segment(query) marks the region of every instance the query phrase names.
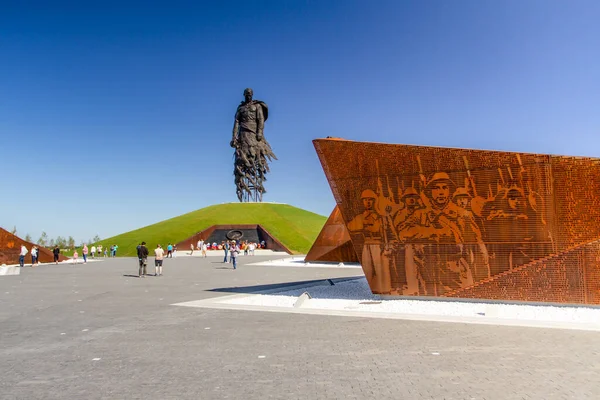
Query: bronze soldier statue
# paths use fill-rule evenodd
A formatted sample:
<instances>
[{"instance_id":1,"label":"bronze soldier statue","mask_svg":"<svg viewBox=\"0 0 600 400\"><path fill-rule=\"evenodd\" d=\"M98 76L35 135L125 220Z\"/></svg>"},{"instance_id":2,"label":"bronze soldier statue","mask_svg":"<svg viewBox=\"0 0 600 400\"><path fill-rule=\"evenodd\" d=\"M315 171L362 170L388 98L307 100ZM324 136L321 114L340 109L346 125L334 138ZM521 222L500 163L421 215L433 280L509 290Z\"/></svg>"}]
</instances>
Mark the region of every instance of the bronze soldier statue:
<instances>
[{"instance_id":1,"label":"bronze soldier statue","mask_svg":"<svg viewBox=\"0 0 600 400\"><path fill-rule=\"evenodd\" d=\"M267 180L265 176L269 169L268 162L273 159L277 159L270 146L264 137L264 124L268 117L268 107L263 101L253 100L253 90L248 88L244 90L244 99L238 107L235 116L232 138L230 145L235 149L234 178L237 196L240 202L261 201L263 195L266 191L262 183Z\"/></svg>"}]
</instances>

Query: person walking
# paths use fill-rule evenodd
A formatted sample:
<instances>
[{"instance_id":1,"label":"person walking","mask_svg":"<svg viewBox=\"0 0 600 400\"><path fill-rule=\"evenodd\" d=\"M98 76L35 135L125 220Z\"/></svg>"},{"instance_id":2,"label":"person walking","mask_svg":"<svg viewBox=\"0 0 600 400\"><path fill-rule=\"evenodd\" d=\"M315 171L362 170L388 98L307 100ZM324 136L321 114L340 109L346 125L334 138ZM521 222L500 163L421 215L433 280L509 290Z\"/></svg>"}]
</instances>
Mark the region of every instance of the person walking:
<instances>
[{"instance_id":1,"label":"person walking","mask_svg":"<svg viewBox=\"0 0 600 400\"><path fill-rule=\"evenodd\" d=\"M162 276L162 269L164 254L164 250L162 249L160 244L158 244L156 249L154 250L155 256L155 276Z\"/></svg>"},{"instance_id":2,"label":"person walking","mask_svg":"<svg viewBox=\"0 0 600 400\"><path fill-rule=\"evenodd\" d=\"M91 258L93 259L95 258L95 254L97 249L96 249L95 245L92 245L91 250Z\"/></svg>"},{"instance_id":3,"label":"person walking","mask_svg":"<svg viewBox=\"0 0 600 400\"><path fill-rule=\"evenodd\" d=\"M167 247L167 258L172 258L173 247L171 243L169 243Z\"/></svg>"},{"instance_id":4,"label":"person walking","mask_svg":"<svg viewBox=\"0 0 600 400\"><path fill-rule=\"evenodd\" d=\"M58 264L60 252L60 249L58 245L56 245L53 250L53 256L55 264Z\"/></svg>"},{"instance_id":5,"label":"person walking","mask_svg":"<svg viewBox=\"0 0 600 400\"><path fill-rule=\"evenodd\" d=\"M24 266L25 257L27 256L28 252L28 250L25 245L21 245L21 248L19 258L19 264L22 269Z\"/></svg>"},{"instance_id":6,"label":"person walking","mask_svg":"<svg viewBox=\"0 0 600 400\"><path fill-rule=\"evenodd\" d=\"M223 263L227 263L227 259L229 248L230 250L230 245L228 241L223 244L224 255L224 259Z\"/></svg>"},{"instance_id":7,"label":"person walking","mask_svg":"<svg viewBox=\"0 0 600 400\"><path fill-rule=\"evenodd\" d=\"M201 248L201 253L204 258L208 257L207 256L207 247L206 243L203 242Z\"/></svg>"},{"instance_id":8,"label":"person walking","mask_svg":"<svg viewBox=\"0 0 600 400\"><path fill-rule=\"evenodd\" d=\"M190 251L190 256L193 255L194 249L194 245L192 242L190 245L191 253Z\"/></svg>"},{"instance_id":9,"label":"person walking","mask_svg":"<svg viewBox=\"0 0 600 400\"><path fill-rule=\"evenodd\" d=\"M237 266L237 257L239 254L240 250L236 242L235 241L231 243L230 250L230 260L233 265L233 269L235 270Z\"/></svg>"},{"instance_id":10,"label":"person walking","mask_svg":"<svg viewBox=\"0 0 600 400\"><path fill-rule=\"evenodd\" d=\"M89 250L88 249L87 245L84 242L82 250L83 261L84 259L84 264L88 263L87 262L87 258Z\"/></svg>"},{"instance_id":11,"label":"person walking","mask_svg":"<svg viewBox=\"0 0 600 400\"><path fill-rule=\"evenodd\" d=\"M31 267L33 267L37 264L37 260L38 256L37 257L38 251L36 246L33 246L31 249Z\"/></svg>"},{"instance_id":12,"label":"person walking","mask_svg":"<svg viewBox=\"0 0 600 400\"><path fill-rule=\"evenodd\" d=\"M139 277L145 277L147 272L146 270L147 264L147 258L149 253L148 250L145 245L147 243L143 242L142 242L137 251L138 255L139 263Z\"/></svg>"}]
</instances>

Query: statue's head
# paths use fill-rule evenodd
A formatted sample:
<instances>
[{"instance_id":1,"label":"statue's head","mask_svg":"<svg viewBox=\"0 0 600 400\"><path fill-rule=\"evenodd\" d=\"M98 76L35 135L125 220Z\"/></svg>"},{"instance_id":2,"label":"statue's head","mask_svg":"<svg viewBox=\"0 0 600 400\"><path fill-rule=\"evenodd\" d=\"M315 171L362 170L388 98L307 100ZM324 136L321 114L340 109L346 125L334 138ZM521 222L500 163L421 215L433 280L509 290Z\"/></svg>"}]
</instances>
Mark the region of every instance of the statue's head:
<instances>
[{"instance_id":1,"label":"statue's head","mask_svg":"<svg viewBox=\"0 0 600 400\"><path fill-rule=\"evenodd\" d=\"M244 95L245 99L247 102L252 100L253 96L253 90L250 88L246 88L244 91Z\"/></svg>"}]
</instances>

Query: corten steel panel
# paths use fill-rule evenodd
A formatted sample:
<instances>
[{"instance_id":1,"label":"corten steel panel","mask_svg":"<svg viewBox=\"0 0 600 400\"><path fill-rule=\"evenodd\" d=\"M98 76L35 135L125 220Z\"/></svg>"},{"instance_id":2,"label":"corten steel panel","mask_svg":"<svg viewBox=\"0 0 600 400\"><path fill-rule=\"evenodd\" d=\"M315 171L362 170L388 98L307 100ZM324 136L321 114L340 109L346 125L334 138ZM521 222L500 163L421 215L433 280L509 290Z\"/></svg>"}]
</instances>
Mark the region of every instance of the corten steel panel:
<instances>
[{"instance_id":1,"label":"corten steel panel","mask_svg":"<svg viewBox=\"0 0 600 400\"><path fill-rule=\"evenodd\" d=\"M30 253L30 251L34 243L28 242L1 228L0 229L0 264L18 264L21 245L25 245ZM39 252L38 257L39 262L44 263L48 263L54 260L52 251L38 245ZM29 252L25 259L25 263L31 262L31 257ZM69 259L61 254L59 257L59 261L63 261Z\"/></svg>"},{"instance_id":2,"label":"corten steel panel","mask_svg":"<svg viewBox=\"0 0 600 400\"><path fill-rule=\"evenodd\" d=\"M336 206L332 212L305 258L305 262L357 262L359 261L352 245L349 234L339 208Z\"/></svg>"},{"instance_id":3,"label":"corten steel panel","mask_svg":"<svg viewBox=\"0 0 600 400\"><path fill-rule=\"evenodd\" d=\"M313 142L372 291L379 294L453 297L600 304L600 248L597 241L600 237L600 165L599 159L521 153L358 142L335 139L320 139Z\"/></svg>"}]
</instances>

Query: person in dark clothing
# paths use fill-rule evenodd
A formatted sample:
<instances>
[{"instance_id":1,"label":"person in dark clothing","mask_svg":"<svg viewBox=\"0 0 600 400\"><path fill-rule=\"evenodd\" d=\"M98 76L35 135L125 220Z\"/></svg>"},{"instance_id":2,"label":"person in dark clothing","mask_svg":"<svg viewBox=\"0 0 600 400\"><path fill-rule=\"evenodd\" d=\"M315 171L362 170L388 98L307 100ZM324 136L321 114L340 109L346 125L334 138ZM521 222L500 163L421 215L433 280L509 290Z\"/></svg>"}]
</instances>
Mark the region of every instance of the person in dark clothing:
<instances>
[{"instance_id":1,"label":"person in dark clothing","mask_svg":"<svg viewBox=\"0 0 600 400\"><path fill-rule=\"evenodd\" d=\"M230 247L230 245L228 241L224 243L223 244L224 255L224 259L223 263L227 263L228 259L227 258Z\"/></svg>"},{"instance_id":2,"label":"person in dark clothing","mask_svg":"<svg viewBox=\"0 0 600 400\"><path fill-rule=\"evenodd\" d=\"M146 275L147 259L149 252L146 246L146 242L142 242L140 246L138 246L137 251L139 262L139 277L145 277Z\"/></svg>"},{"instance_id":3,"label":"person in dark clothing","mask_svg":"<svg viewBox=\"0 0 600 400\"><path fill-rule=\"evenodd\" d=\"M59 257L60 253L60 249L59 246L55 246L52 252L53 252L54 260L55 264L58 264Z\"/></svg>"}]
</instances>

